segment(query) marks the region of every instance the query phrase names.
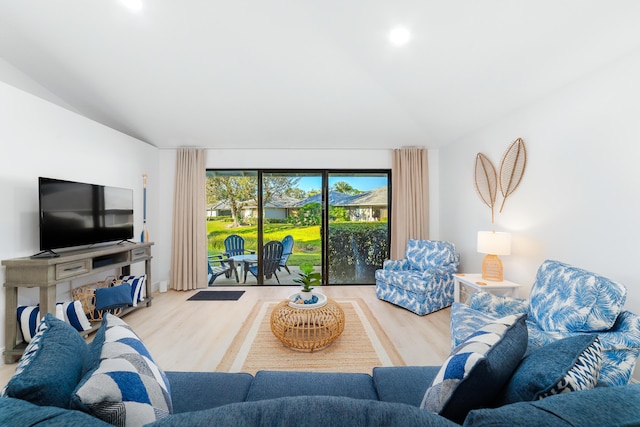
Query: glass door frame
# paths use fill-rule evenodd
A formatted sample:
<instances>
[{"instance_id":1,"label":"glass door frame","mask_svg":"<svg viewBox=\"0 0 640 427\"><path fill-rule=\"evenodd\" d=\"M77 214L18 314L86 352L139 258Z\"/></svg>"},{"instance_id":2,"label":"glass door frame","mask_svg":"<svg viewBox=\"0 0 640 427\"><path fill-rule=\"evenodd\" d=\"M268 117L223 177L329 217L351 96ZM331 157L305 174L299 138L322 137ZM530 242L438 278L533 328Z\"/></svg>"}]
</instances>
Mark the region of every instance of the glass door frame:
<instances>
[{"instance_id":1,"label":"glass door frame","mask_svg":"<svg viewBox=\"0 0 640 427\"><path fill-rule=\"evenodd\" d=\"M259 261L263 256L264 234L264 210L263 206L264 196L264 188L263 184L264 174L315 174L321 176L321 224L320 228L322 285L329 285L329 190L329 175L368 174L387 174L388 225L387 242L387 247L390 247L391 237L391 226L392 174L390 169L292 169L275 168L271 169L243 167L245 168L207 168L207 172L212 171L217 172L246 171L255 172L257 177L256 201L257 205L257 243L256 254ZM257 285L264 285L263 264L258 262L258 270ZM375 280L371 283L360 283L364 285L375 284Z\"/></svg>"}]
</instances>

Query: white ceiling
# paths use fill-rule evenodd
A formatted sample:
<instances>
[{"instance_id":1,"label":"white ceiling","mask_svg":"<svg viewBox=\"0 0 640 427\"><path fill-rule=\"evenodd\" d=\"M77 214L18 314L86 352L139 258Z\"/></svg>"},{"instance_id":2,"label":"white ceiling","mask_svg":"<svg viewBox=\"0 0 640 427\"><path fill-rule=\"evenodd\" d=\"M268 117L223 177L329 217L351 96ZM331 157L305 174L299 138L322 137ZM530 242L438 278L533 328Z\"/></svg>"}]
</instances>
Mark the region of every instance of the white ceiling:
<instances>
[{"instance_id":1,"label":"white ceiling","mask_svg":"<svg viewBox=\"0 0 640 427\"><path fill-rule=\"evenodd\" d=\"M447 144L590 73L640 47L640 1L634 0L272 0L145 0L142 12L128 11L118 0L0 0L0 56L77 112L158 147L197 146L235 148L393 148L410 145L435 147ZM387 40L387 33L397 24L408 27L413 40L403 48L393 47Z\"/></svg>"}]
</instances>

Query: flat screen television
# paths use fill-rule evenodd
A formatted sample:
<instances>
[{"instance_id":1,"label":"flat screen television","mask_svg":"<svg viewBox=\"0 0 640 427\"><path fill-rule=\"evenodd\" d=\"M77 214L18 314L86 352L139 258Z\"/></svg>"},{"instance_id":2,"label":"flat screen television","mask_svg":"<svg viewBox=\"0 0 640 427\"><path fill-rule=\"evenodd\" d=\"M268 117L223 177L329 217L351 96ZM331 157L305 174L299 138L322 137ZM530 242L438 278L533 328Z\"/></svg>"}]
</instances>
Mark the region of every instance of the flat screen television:
<instances>
[{"instance_id":1,"label":"flat screen television","mask_svg":"<svg viewBox=\"0 0 640 427\"><path fill-rule=\"evenodd\" d=\"M64 248L131 239L133 235L133 190L121 188L40 177L39 182L39 207L40 251L48 251Z\"/></svg>"}]
</instances>

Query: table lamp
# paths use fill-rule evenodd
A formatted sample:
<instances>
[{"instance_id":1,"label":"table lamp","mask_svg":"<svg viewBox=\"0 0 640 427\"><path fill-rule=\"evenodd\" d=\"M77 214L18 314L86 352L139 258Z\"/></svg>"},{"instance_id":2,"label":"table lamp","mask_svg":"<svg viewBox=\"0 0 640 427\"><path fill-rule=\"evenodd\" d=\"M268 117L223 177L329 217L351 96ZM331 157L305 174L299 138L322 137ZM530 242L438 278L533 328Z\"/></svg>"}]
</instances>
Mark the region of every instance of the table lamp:
<instances>
[{"instance_id":1,"label":"table lamp","mask_svg":"<svg viewBox=\"0 0 640 427\"><path fill-rule=\"evenodd\" d=\"M509 255L511 251L511 234L506 232L484 231L479 231L477 239L477 252L487 254L483 260L482 265L482 278L486 280L495 281L503 281L503 267L498 255Z\"/></svg>"}]
</instances>

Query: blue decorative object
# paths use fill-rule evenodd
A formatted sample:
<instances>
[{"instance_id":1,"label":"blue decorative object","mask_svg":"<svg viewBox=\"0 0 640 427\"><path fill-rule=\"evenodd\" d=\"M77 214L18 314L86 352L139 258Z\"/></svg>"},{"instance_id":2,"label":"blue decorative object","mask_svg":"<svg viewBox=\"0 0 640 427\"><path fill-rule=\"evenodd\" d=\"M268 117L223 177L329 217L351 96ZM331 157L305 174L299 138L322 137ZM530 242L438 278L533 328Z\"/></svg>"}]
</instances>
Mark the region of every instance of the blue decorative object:
<instances>
[{"instance_id":1,"label":"blue decorative object","mask_svg":"<svg viewBox=\"0 0 640 427\"><path fill-rule=\"evenodd\" d=\"M25 350L17 366L14 374L3 391L2 397L15 397L39 405L66 408L70 407L69 401L71 393L82 376L85 359L88 349L84 340L77 331L68 324L47 313L39 324L37 332Z\"/></svg>"},{"instance_id":2,"label":"blue decorative object","mask_svg":"<svg viewBox=\"0 0 640 427\"><path fill-rule=\"evenodd\" d=\"M525 322L526 315L512 315L498 319L475 332L452 351L424 395L421 408L441 415L461 425L470 410L485 407L493 401L518 365L527 347L527 332Z\"/></svg>"},{"instance_id":3,"label":"blue decorative object","mask_svg":"<svg viewBox=\"0 0 640 427\"><path fill-rule=\"evenodd\" d=\"M600 381L611 386L628 384L636 362L640 354L640 316L622 309L626 295L626 287L604 277L557 261L547 260L540 267L531 291L527 322L530 348L537 348L567 337L585 333L597 333L602 349L602 367L600 373ZM472 295L470 301L470 310L452 309L451 326L454 346L464 338L470 322L477 327L477 312L492 317L503 315L508 312L521 312L527 308L526 300L495 296L485 292L477 292ZM547 303L546 313L544 307Z\"/></svg>"},{"instance_id":4,"label":"blue decorative object","mask_svg":"<svg viewBox=\"0 0 640 427\"><path fill-rule=\"evenodd\" d=\"M460 256L455 251L455 246L451 242L413 239L408 242L406 250L406 258L399 260L388 260L384 262L383 269L376 271L376 294L379 299L387 301L407 309L419 315L424 315L450 306L453 302L454 281L453 276L458 270Z\"/></svg>"},{"instance_id":5,"label":"blue decorative object","mask_svg":"<svg viewBox=\"0 0 640 427\"><path fill-rule=\"evenodd\" d=\"M73 409L80 409L114 425L143 425L168 416L172 411L171 394L168 381L163 371L156 365L148 351L140 339L124 321L110 314L105 314L101 328L96 337L95 352L98 348L101 355L93 354L93 366L78 385L71 399Z\"/></svg>"},{"instance_id":6,"label":"blue decorative object","mask_svg":"<svg viewBox=\"0 0 640 427\"><path fill-rule=\"evenodd\" d=\"M132 306L133 304L131 286L128 282L117 286L103 288L98 288L95 290L96 310L106 310L128 306Z\"/></svg>"},{"instance_id":7,"label":"blue decorative object","mask_svg":"<svg viewBox=\"0 0 640 427\"><path fill-rule=\"evenodd\" d=\"M559 340L537 349L523 359L505 387L497 401L501 405L524 401L538 400L551 395L569 391L587 390L595 387L598 380L602 362L601 353L601 346L596 334L581 334Z\"/></svg>"}]
</instances>

